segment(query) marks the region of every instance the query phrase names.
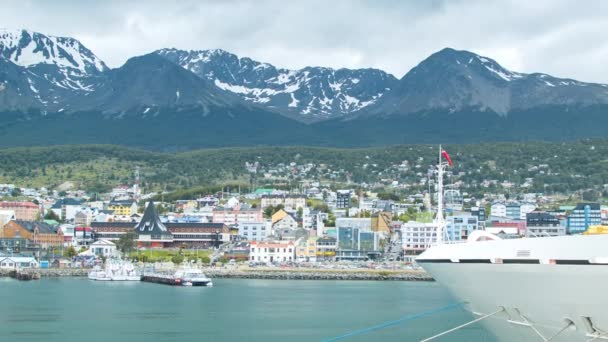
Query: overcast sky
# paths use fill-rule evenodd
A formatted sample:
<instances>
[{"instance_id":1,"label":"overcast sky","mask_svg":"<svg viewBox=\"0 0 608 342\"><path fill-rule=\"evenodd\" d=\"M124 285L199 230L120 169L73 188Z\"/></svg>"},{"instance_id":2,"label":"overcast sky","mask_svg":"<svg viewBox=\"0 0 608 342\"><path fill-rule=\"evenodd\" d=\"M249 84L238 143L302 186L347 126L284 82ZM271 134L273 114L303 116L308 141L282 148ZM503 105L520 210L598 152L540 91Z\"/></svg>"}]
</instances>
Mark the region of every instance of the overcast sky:
<instances>
[{"instance_id":1,"label":"overcast sky","mask_svg":"<svg viewBox=\"0 0 608 342\"><path fill-rule=\"evenodd\" d=\"M270 0L240 1L236 0L124 1L56 0L50 1L2 0L0 26L11 29L24 28L52 35L76 37L111 67L119 67L130 57L147 53L160 48L200 49L221 48L237 54L283 67L296 68L312 65L355 68L370 67L380 68L400 77L430 54L446 47L469 50L492 58L511 70L523 72L540 72L587 81L608 83L608 1L532 0L448 0L401 1L397 0L318 0L298 1Z\"/></svg>"}]
</instances>

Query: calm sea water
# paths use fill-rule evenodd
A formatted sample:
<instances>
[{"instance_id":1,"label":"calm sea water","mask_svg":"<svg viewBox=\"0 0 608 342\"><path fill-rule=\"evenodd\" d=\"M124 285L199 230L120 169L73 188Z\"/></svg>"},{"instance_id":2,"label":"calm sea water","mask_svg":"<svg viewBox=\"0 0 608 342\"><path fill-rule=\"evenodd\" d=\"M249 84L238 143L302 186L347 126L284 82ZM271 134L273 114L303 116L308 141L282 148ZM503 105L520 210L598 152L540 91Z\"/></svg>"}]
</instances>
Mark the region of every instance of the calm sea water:
<instances>
[{"instance_id":1,"label":"calm sea water","mask_svg":"<svg viewBox=\"0 0 608 342\"><path fill-rule=\"evenodd\" d=\"M231 280L216 279L214 288L186 288L144 283L123 283L95 282L84 279L45 279L38 281L22 282L0 277L0 341L102 342L179 341L289 341L325 341L337 336L450 304L455 301L438 283L420 282L303 281ZM406 322L384 329L339 340L347 342L364 341L416 341L470 320L472 316L464 310L457 308ZM437 341L495 342L494 338L480 326L472 326Z\"/></svg>"}]
</instances>

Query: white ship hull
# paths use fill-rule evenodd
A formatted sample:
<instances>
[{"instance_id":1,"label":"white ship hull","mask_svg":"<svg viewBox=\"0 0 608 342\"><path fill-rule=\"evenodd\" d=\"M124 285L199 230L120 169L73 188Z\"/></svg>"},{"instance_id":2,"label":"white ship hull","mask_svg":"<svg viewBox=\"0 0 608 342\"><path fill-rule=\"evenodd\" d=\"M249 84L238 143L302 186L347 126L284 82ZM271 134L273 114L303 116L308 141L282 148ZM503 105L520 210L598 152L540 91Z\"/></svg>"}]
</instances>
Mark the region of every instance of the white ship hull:
<instances>
[{"instance_id":1,"label":"white ship hull","mask_svg":"<svg viewBox=\"0 0 608 342\"><path fill-rule=\"evenodd\" d=\"M419 264L456 297L466 303L467 309L479 316L489 314L504 307L504 311L481 322L501 341L542 341L546 340L567 342L608 340L608 277L608 236L568 236L565 237L488 241L436 246L421 255L418 259Z\"/></svg>"}]
</instances>

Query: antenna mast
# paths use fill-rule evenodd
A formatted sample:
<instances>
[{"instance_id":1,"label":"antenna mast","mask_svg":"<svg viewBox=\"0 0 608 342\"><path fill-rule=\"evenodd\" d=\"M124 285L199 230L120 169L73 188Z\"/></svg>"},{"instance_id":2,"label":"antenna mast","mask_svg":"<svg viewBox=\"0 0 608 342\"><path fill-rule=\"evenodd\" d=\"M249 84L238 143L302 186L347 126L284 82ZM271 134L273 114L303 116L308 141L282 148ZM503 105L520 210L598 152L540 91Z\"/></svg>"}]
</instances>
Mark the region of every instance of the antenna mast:
<instances>
[{"instance_id":1,"label":"antenna mast","mask_svg":"<svg viewBox=\"0 0 608 342\"><path fill-rule=\"evenodd\" d=\"M445 164L443 163L442 150L441 144L439 147L439 156L437 169L438 171L438 193L437 200L438 198L436 219L437 232L436 230L437 238L437 244L443 244L444 240L444 233L445 223L443 215L443 175Z\"/></svg>"}]
</instances>

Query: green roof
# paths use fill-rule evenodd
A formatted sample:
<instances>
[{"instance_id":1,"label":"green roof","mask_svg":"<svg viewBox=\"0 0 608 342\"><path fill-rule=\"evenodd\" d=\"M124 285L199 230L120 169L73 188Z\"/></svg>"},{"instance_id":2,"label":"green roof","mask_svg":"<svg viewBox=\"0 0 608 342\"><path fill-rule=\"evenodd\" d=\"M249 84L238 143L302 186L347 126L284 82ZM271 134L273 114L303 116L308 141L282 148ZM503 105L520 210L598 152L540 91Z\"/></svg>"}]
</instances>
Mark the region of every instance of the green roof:
<instances>
[{"instance_id":1,"label":"green roof","mask_svg":"<svg viewBox=\"0 0 608 342\"><path fill-rule=\"evenodd\" d=\"M55 220L48 219L44 219L46 220L42 220L47 224L52 225L52 226L59 225L59 222Z\"/></svg>"},{"instance_id":2,"label":"green roof","mask_svg":"<svg viewBox=\"0 0 608 342\"><path fill-rule=\"evenodd\" d=\"M273 189L260 188L255 190L254 194L270 194L275 190Z\"/></svg>"}]
</instances>

